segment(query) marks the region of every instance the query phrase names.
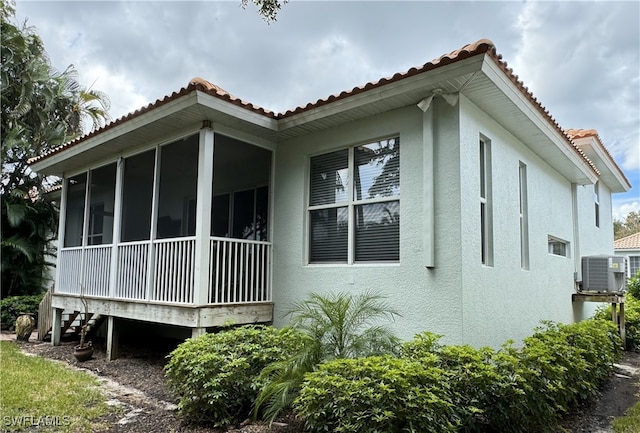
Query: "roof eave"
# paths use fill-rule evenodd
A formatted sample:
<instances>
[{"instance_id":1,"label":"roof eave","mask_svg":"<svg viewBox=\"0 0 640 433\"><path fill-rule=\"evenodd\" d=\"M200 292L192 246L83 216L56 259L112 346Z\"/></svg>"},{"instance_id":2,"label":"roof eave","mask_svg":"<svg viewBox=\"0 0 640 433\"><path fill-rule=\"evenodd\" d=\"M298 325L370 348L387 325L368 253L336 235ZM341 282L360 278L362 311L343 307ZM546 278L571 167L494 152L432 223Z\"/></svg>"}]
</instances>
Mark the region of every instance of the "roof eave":
<instances>
[{"instance_id":1,"label":"roof eave","mask_svg":"<svg viewBox=\"0 0 640 433\"><path fill-rule=\"evenodd\" d=\"M127 118L101 131L84 137L33 161L30 166L34 171L44 174L61 175L69 171L83 168L83 163L77 157L85 154L85 160L98 161L102 159L112 159L122 153L126 153L139 145L127 143L127 136L149 137L148 145L199 130L204 120L229 124L251 132L257 136L269 138L276 135L277 120L273 117L209 94L194 87L192 90L157 103L143 112L135 113ZM162 134L155 131L173 121L172 131Z\"/></svg>"},{"instance_id":2,"label":"roof eave","mask_svg":"<svg viewBox=\"0 0 640 433\"><path fill-rule=\"evenodd\" d=\"M489 79L513 105L509 120L505 115L491 115L505 128L524 143L535 153L566 178L573 183L580 184L592 184L597 180L599 174L596 168L580 150L576 148L548 112L530 93L506 68L506 64L502 64L500 59L491 54L486 54L481 75L477 76L475 80ZM492 110L488 104L476 98L470 97L474 102L490 114ZM517 110L524 115L524 119L517 119ZM469 96L470 91L466 90L465 95ZM535 129L537 134L529 133Z\"/></svg>"},{"instance_id":3,"label":"roof eave","mask_svg":"<svg viewBox=\"0 0 640 433\"><path fill-rule=\"evenodd\" d=\"M597 138L593 136L574 138L576 145L582 149L589 158L597 166L601 173L600 178L613 193L624 193L631 189L631 185L626 177L617 164L603 147Z\"/></svg>"},{"instance_id":4,"label":"roof eave","mask_svg":"<svg viewBox=\"0 0 640 433\"><path fill-rule=\"evenodd\" d=\"M306 133L316 128L313 124L319 124L331 118L337 118L333 123L340 123L338 118L342 115L349 114L346 118L352 120L359 117L358 111L366 112L369 117L373 113L388 111L392 109L405 107L409 105L416 104L422 99L432 94L434 89L443 87L444 83L455 78L465 81L481 68L484 52L407 77L396 80L348 95L335 98L296 113L287 113L280 118L278 130L288 138ZM451 93L458 92L458 88L451 88ZM323 123L322 127L326 128L328 123ZM379 109L373 108L377 104Z\"/></svg>"}]
</instances>

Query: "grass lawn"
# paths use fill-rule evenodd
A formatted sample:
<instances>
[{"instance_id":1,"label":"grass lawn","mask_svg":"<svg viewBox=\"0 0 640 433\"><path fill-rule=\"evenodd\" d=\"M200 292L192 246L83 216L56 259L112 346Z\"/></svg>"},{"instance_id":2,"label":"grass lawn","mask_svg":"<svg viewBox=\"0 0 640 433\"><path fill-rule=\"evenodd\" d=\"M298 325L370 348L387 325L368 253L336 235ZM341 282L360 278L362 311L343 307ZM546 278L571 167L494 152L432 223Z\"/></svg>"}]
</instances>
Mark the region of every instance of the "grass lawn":
<instances>
[{"instance_id":1,"label":"grass lawn","mask_svg":"<svg viewBox=\"0 0 640 433\"><path fill-rule=\"evenodd\" d=\"M90 375L70 369L58 363L38 357L24 355L14 343L0 340L0 431L17 431L29 429L33 431L78 432L98 431L108 426L96 424L95 419L112 410L106 403L106 397L97 389L98 381Z\"/></svg>"},{"instance_id":2,"label":"grass lawn","mask_svg":"<svg viewBox=\"0 0 640 433\"><path fill-rule=\"evenodd\" d=\"M625 416L618 418L613 421L614 433L636 433L640 432L640 402L638 402L628 410Z\"/></svg>"}]
</instances>

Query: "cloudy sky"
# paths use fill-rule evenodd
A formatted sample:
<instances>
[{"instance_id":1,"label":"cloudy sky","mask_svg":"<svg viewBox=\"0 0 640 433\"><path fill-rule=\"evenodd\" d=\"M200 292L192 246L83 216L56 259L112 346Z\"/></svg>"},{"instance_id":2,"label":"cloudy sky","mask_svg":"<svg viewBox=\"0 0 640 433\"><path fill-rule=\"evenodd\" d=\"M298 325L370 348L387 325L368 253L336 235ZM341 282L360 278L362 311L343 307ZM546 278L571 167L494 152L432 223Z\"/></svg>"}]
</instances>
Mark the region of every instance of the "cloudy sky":
<instances>
[{"instance_id":1,"label":"cloudy sky","mask_svg":"<svg viewBox=\"0 0 640 433\"><path fill-rule=\"evenodd\" d=\"M243 11L239 0L196 2L168 1L74 1L66 2L17 0L17 18L37 28L54 67L61 70L73 63L80 73L80 83L108 93L111 100L111 115L115 119L186 86L192 77L201 76L245 100L274 111L281 112L427 62L481 38L490 38L514 71L564 128L595 128L634 187L626 194L614 194L614 218L623 218L628 212L640 210L640 3L636 1L618 2L520 2L354 1L315 1L293 0L284 6L275 23L266 24L251 5Z\"/></svg>"}]
</instances>

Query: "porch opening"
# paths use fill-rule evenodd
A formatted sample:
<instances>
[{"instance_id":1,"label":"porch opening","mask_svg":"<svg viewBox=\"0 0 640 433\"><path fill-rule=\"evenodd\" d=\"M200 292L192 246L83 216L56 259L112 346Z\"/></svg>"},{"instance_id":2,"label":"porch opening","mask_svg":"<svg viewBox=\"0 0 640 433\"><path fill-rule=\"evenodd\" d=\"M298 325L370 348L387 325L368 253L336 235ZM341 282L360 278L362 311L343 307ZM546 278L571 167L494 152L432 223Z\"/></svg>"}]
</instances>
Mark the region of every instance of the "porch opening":
<instances>
[{"instance_id":1,"label":"porch opening","mask_svg":"<svg viewBox=\"0 0 640 433\"><path fill-rule=\"evenodd\" d=\"M66 199L63 225L64 241L59 256L57 293L79 294L95 297L183 304L200 304L204 298L196 296L198 291L206 290L208 304L271 302L271 245L269 241L269 210L272 151L229 137L214 133L213 160L203 161L201 133L189 136L78 174L66 180ZM208 239L196 239L198 223L196 216L198 187L209 189L211 194L211 228ZM208 267L209 279L196 288L196 269ZM211 164L214 179L206 179L198 170L199 164ZM202 243L209 244L206 250L199 249ZM202 254L204 262L197 266Z\"/></svg>"}]
</instances>

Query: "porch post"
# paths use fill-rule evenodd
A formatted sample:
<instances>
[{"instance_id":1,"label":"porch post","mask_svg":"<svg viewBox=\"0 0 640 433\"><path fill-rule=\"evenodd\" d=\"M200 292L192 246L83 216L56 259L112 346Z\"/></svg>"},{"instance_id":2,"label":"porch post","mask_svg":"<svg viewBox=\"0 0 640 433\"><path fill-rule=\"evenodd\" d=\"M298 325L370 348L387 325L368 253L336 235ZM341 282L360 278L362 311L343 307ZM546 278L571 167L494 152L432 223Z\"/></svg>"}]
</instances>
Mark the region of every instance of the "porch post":
<instances>
[{"instance_id":1,"label":"porch post","mask_svg":"<svg viewBox=\"0 0 640 433\"><path fill-rule=\"evenodd\" d=\"M53 346L59 346L61 337L62 327L62 317L63 309L59 308L53 308L53 313L51 333L51 342Z\"/></svg>"},{"instance_id":2,"label":"porch post","mask_svg":"<svg viewBox=\"0 0 640 433\"><path fill-rule=\"evenodd\" d=\"M194 281L194 305L204 305L209 303L209 285L210 239L213 174L214 142L214 132L210 121L204 119L199 136L198 175L197 181L196 214Z\"/></svg>"},{"instance_id":3,"label":"porch post","mask_svg":"<svg viewBox=\"0 0 640 433\"><path fill-rule=\"evenodd\" d=\"M62 188L61 193L59 213L59 226L57 246L56 269L55 279L53 293L59 290L60 280L60 274L61 252L64 247L66 220L66 213L68 190L68 179L63 174Z\"/></svg>"},{"instance_id":4,"label":"porch post","mask_svg":"<svg viewBox=\"0 0 640 433\"><path fill-rule=\"evenodd\" d=\"M150 232L148 253L147 282L145 300L151 301L155 290L155 242L157 234L158 205L160 186L161 152L161 147L157 146L155 152L154 175L152 201Z\"/></svg>"},{"instance_id":5,"label":"porch post","mask_svg":"<svg viewBox=\"0 0 640 433\"><path fill-rule=\"evenodd\" d=\"M115 360L118 356L118 337L119 337L116 320L115 316L108 316L107 329L107 342L106 355L107 361Z\"/></svg>"},{"instance_id":6,"label":"porch post","mask_svg":"<svg viewBox=\"0 0 640 433\"><path fill-rule=\"evenodd\" d=\"M89 233L89 222L91 214L90 203L92 171L88 170L86 173L86 181L84 201L84 215L83 219L82 242L81 240L82 248L81 268L80 275L81 287L78 287L78 294L82 295L86 295L88 290L92 293L92 288L87 287L87 271L86 267L87 257L86 259Z\"/></svg>"},{"instance_id":7,"label":"porch post","mask_svg":"<svg viewBox=\"0 0 640 433\"><path fill-rule=\"evenodd\" d=\"M123 196L122 198L123 190L122 188L124 175L124 167L125 163L123 158L119 158L117 162L116 169L115 189L114 212L111 256L109 282L109 297L113 299L115 296L117 285L118 257L118 247L121 237L122 210Z\"/></svg>"}]
</instances>

